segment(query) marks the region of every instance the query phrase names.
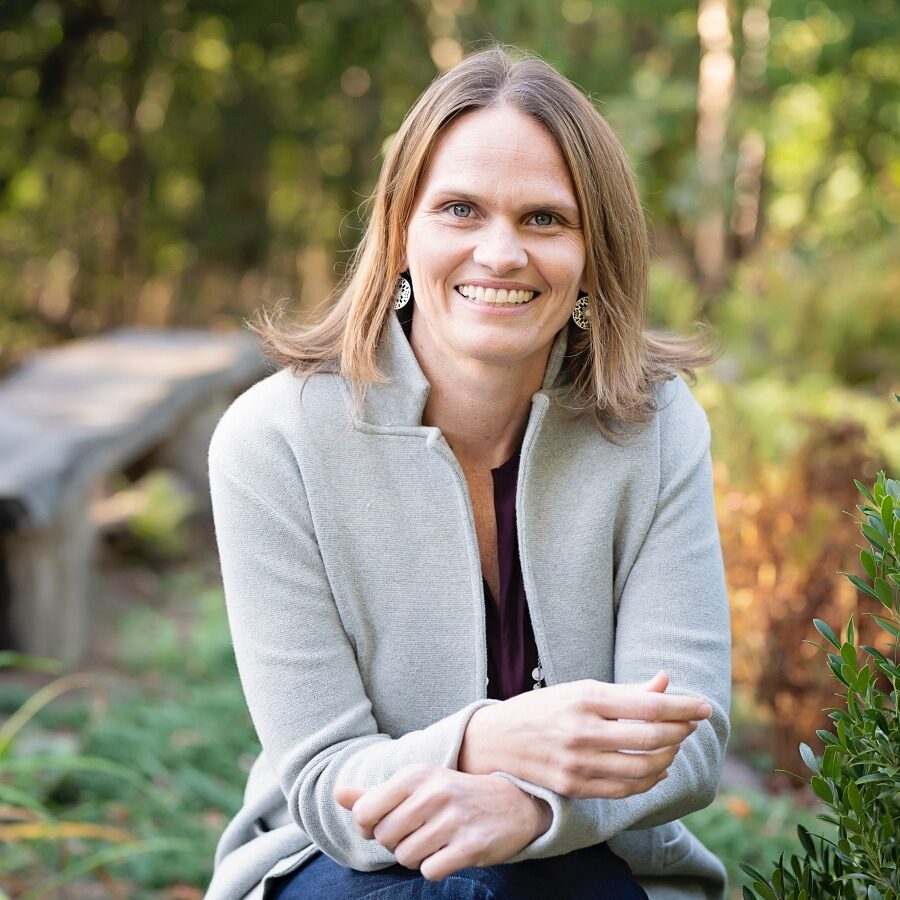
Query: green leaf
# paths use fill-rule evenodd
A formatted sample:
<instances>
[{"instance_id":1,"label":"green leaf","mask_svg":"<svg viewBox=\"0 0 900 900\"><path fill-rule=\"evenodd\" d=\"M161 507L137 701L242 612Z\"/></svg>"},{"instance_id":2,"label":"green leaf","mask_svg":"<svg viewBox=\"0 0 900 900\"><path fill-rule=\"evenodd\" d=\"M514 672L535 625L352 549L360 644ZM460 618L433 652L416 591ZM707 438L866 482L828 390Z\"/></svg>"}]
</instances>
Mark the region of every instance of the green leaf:
<instances>
[{"instance_id":1,"label":"green leaf","mask_svg":"<svg viewBox=\"0 0 900 900\"><path fill-rule=\"evenodd\" d=\"M882 522L889 535L893 527L894 498L886 494L881 503L880 512Z\"/></svg>"},{"instance_id":2,"label":"green leaf","mask_svg":"<svg viewBox=\"0 0 900 900\"><path fill-rule=\"evenodd\" d=\"M862 591L875 599L879 599L877 594L875 592L869 585L856 575L851 573L841 572L858 590Z\"/></svg>"},{"instance_id":3,"label":"green leaf","mask_svg":"<svg viewBox=\"0 0 900 900\"><path fill-rule=\"evenodd\" d=\"M840 752L834 745L830 744L824 750L821 766L821 772L825 777L830 778L837 779L840 768Z\"/></svg>"},{"instance_id":4,"label":"green leaf","mask_svg":"<svg viewBox=\"0 0 900 900\"><path fill-rule=\"evenodd\" d=\"M741 870L753 881L764 881L766 880L760 872L750 865L745 863L739 862L738 865Z\"/></svg>"},{"instance_id":5,"label":"green leaf","mask_svg":"<svg viewBox=\"0 0 900 900\"><path fill-rule=\"evenodd\" d=\"M810 747L805 743L801 743L799 746L800 755L808 769L817 775L820 774L820 765L815 755Z\"/></svg>"},{"instance_id":6,"label":"green leaf","mask_svg":"<svg viewBox=\"0 0 900 900\"><path fill-rule=\"evenodd\" d=\"M857 784L863 784L876 783L885 780L885 776L882 774L871 774L862 776L856 779Z\"/></svg>"},{"instance_id":7,"label":"green leaf","mask_svg":"<svg viewBox=\"0 0 900 900\"><path fill-rule=\"evenodd\" d=\"M882 662L888 662L887 658L884 655L881 651L876 648L869 645L862 645L861 648L862 649L878 660Z\"/></svg>"},{"instance_id":8,"label":"green leaf","mask_svg":"<svg viewBox=\"0 0 900 900\"><path fill-rule=\"evenodd\" d=\"M846 685L842 672L842 666L840 660L840 658L833 654L829 656L828 665L836 679Z\"/></svg>"},{"instance_id":9,"label":"green leaf","mask_svg":"<svg viewBox=\"0 0 900 900\"><path fill-rule=\"evenodd\" d=\"M815 860L817 856L815 846L809 832L802 824L798 824L797 829L798 836L803 847L810 859Z\"/></svg>"},{"instance_id":10,"label":"green leaf","mask_svg":"<svg viewBox=\"0 0 900 900\"><path fill-rule=\"evenodd\" d=\"M834 734L823 729L818 729L816 733L821 740L826 744L830 746L839 746L840 742Z\"/></svg>"},{"instance_id":11,"label":"green leaf","mask_svg":"<svg viewBox=\"0 0 900 900\"><path fill-rule=\"evenodd\" d=\"M885 579L878 577L874 581L875 592L877 597L883 605L888 609L892 609L892 600L890 587Z\"/></svg>"},{"instance_id":12,"label":"green leaf","mask_svg":"<svg viewBox=\"0 0 900 900\"><path fill-rule=\"evenodd\" d=\"M856 784L853 781L849 781L845 789L845 793L853 811L859 819L863 819L863 812L861 796Z\"/></svg>"},{"instance_id":13,"label":"green leaf","mask_svg":"<svg viewBox=\"0 0 900 900\"><path fill-rule=\"evenodd\" d=\"M868 501L874 505L877 505L874 497L867 487L858 480L854 478L854 482L857 487L859 491Z\"/></svg>"},{"instance_id":14,"label":"green leaf","mask_svg":"<svg viewBox=\"0 0 900 900\"><path fill-rule=\"evenodd\" d=\"M856 690L857 671L854 665L844 663L841 667L841 681L852 690ZM851 702L852 698L848 698L848 706Z\"/></svg>"},{"instance_id":15,"label":"green leaf","mask_svg":"<svg viewBox=\"0 0 900 900\"><path fill-rule=\"evenodd\" d=\"M882 617L874 614L873 617L883 629L889 632L895 637L900 638L900 629L895 626L890 622Z\"/></svg>"},{"instance_id":16,"label":"green leaf","mask_svg":"<svg viewBox=\"0 0 900 900\"><path fill-rule=\"evenodd\" d=\"M861 531L871 544L883 550L887 549L886 541L883 536L868 524L861 524Z\"/></svg>"},{"instance_id":17,"label":"green leaf","mask_svg":"<svg viewBox=\"0 0 900 900\"><path fill-rule=\"evenodd\" d=\"M814 628L833 646L837 649L840 650L841 645L834 632L828 624L822 620L817 618L813 620Z\"/></svg>"},{"instance_id":18,"label":"green leaf","mask_svg":"<svg viewBox=\"0 0 900 900\"><path fill-rule=\"evenodd\" d=\"M844 643L841 648L841 653L840 653L842 661L845 665L851 667L855 670L857 663L857 657L856 650L852 643Z\"/></svg>"},{"instance_id":19,"label":"green leaf","mask_svg":"<svg viewBox=\"0 0 900 900\"><path fill-rule=\"evenodd\" d=\"M892 496L894 500L900 502L900 481L893 479L887 479L886 484L886 492Z\"/></svg>"},{"instance_id":20,"label":"green leaf","mask_svg":"<svg viewBox=\"0 0 900 900\"><path fill-rule=\"evenodd\" d=\"M870 579L875 580L877 573L877 569L874 557L871 551L867 549L863 549L860 553L860 559L862 567Z\"/></svg>"},{"instance_id":21,"label":"green leaf","mask_svg":"<svg viewBox=\"0 0 900 900\"><path fill-rule=\"evenodd\" d=\"M823 801L829 804L833 803L833 798L831 790L825 780L818 774L811 779L811 786L816 796Z\"/></svg>"}]
</instances>

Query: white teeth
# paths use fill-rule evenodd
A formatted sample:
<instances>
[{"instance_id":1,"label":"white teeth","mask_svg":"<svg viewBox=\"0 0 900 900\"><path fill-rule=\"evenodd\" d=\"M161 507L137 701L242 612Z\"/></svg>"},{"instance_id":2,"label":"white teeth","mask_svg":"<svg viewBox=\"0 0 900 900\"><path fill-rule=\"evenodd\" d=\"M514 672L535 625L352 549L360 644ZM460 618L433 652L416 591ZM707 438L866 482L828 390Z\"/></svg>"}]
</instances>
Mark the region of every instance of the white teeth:
<instances>
[{"instance_id":1,"label":"white teeth","mask_svg":"<svg viewBox=\"0 0 900 900\"><path fill-rule=\"evenodd\" d=\"M487 288L464 284L458 286L459 292L468 298L478 303L487 303L495 305L524 304L536 297L536 292L530 291Z\"/></svg>"}]
</instances>

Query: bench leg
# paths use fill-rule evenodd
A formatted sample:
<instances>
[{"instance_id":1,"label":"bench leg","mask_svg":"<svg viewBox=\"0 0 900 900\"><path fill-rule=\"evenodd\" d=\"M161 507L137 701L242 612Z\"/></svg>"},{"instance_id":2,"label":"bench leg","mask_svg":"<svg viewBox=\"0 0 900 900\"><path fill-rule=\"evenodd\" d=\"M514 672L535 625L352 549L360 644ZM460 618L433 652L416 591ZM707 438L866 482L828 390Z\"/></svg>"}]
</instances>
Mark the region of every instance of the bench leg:
<instances>
[{"instance_id":1,"label":"bench leg","mask_svg":"<svg viewBox=\"0 0 900 900\"><path fill-rule=\"evenodd\" d=\"M83 495L66 504L54 523L46 527L8 533L0 537L0 545L9 593L8 619L11 633L4 642L23 652L60 659L68 665L76 664L85 655L89 634L88 591L92 559L96 548L96 530L88 513L87 496Z\"/></svg>"}]
</instances>

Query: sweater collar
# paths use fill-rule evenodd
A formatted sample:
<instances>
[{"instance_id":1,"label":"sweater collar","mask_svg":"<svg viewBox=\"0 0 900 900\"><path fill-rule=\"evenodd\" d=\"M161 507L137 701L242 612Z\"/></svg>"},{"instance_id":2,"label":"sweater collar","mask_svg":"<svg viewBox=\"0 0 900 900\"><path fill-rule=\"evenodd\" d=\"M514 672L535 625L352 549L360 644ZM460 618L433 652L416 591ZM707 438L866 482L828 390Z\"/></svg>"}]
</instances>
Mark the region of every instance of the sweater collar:
<instances>
[{"instance_id":1,"label":"sweater collar","mask_svg":"<svg viewBox=\"0 0 900 900\"><path fill-rule=\"evenodd\" d=\"M421 368L396 313L391 310L376 352L378 369L390 380L386 383L370 383L359 416L364 422L378 426L421 426L423 412L431 386ZM560 374L567 345L567 326L563 326L555 337L548 360L541 389L533 395L533 399L554 388Z\"/></svg>"}]
</instances>

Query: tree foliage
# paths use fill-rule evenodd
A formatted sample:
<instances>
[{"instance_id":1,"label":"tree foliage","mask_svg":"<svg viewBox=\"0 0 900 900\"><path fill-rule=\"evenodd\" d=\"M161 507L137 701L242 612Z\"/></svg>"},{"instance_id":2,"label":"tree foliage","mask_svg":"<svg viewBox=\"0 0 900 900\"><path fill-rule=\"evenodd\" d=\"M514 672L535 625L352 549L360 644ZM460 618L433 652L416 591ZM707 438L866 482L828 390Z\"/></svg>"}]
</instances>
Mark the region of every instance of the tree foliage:
<instances>
[{"instance_id":1,"label":"tree foliage","mask_svg":"<svg viewBox=\"0 0 900 900\"><path fill-rule=\"evenodd\" d=\"M287 294L310 306L323 301L356 239L383 150L413 100L433 76L488 39L507 41L539 53L590 92L627 147L635 166L658 250L690 273L701 196L695 138L699 55L697 5L681 0L593 3L588 0L373 0L365 5L345 0L268 0L252 6L217 1L9 0L0 14L0 118L0 364L8 366L32 345L96 331L121 322L212 324ZM896 87L900 77L897 16L890 0L814 2L744 0L732 6L729 22L736 83L729 110L721 197L730 266L763 245L803 254L853 252L895 228L900 216Z\"/></svg>"}]
</instances>

